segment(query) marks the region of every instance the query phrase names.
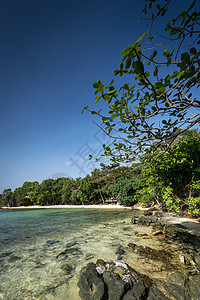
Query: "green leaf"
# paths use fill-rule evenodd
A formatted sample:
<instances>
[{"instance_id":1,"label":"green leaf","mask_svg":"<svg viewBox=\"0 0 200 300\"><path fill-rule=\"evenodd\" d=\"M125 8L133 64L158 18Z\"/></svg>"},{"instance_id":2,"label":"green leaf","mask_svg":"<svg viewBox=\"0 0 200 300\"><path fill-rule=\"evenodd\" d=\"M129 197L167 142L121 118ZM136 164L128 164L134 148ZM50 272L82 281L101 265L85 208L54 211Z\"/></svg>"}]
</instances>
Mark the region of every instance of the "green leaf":
<instances>
[{"instance_id":1,"label":"green leaf","mask_svg":"<svg viewBox=\"0 0 200 300\"><path fill-rule=\"evenodd\" d=\"M144 67L142 62L140 61L135 61L134 64L135 72L139 74L143 74L144 72Z\"/></svg>"},{"instance_id":2,"label":"green leaf","mask_svg":"<svg viewBox=\"0 0 200 300\"><path fill-rule=\"evenodd\" d=\"M84 110L90 107L88 105L84 107L81 113L82 115L84 111Z\"/></svg>"},{"instance_id":3,"label":"green leaf","mask_svg":"<svg viewBox=\"0 0 200 300\"><path fill-rule=\"evenodd\" d=\"M135 45L138 45L142 40L145 36L146 35L149 33L150 29L150 27L146 32L141 35L139 39L135 42Z\"/></svg>"},{"instance_id":4,"label":"green leaf","mask_svg":"<svg viewBox=\"0 0 200 300\"><path fill-rule=\"evenodd\" d=\"M119 70L114 70L114 76L116 76L121 72Z\"/></svg>"},{"instance_id":5,"label":"green leaf","mask_svg":"<svg viewBox=\"0 0 200 300\"><path fill-rule=\"evenodd\" d=\"M130 57L128 57L126 61L125 68L126 69L128 69L131 65L132 58Z\"/></svg>"},{"instance_id":6,"label":"green leaf","mask_svg":"<svg viewBox=\"0 0 200 300\"><path fill-rule=\"evenodd\" d=\"M115 90L112 90L106 93L108 95L115 94L117 91L117 89L113 89Z\"/></svg>"},{"instance_id":7,"label":"green leaf","mask_svg":"<svg viewBox=\"0 0 200 300\"><path fill-rule=\"evenodd\" d=\"M180 72L179 72L176 77L178 78L182 76L185 72L184 70Z\"/></svg>"},{"instance_id":8,"label":"green leaf","mask_svg":"<svg viewBox=\"0 0 200 300\"><path fill-rule=\"evenodd\" d=\"M104 93L104 85L100 85L100 91L103 96Z\"/></svg>"},{"instance_id":9,"label":"green leaf","mask_svg":"<svg viewBox=\"0 0 200 300\"><path fill-rule=\"evenodd\" d=\"M181 33L182 34L184 30L182 27L173 27L172 29L171 27L170 34L170 35L174 35L178 33Z\"/></svg>"},{"instance_id":10,"label":"green leaf","mask_svg":"<svg viewBox=\"0 0 200 300\"><path fill-rule=\"evenodd\" d=\"M153 55L153 59L157 54L157 51L156 50L154 51L152 57Z\"/></svg>"},{"instance_id":11,"label":"green leaf","mask_svg":"<svg viewBox=\"0 0 200 300\"><path fill-rule=\"evenodd\" d=\"M119 114L117 113L113 113L111 116L112 120L113 119L119 116Z\"/></svg>"},{"instance_id":12,"label":"green leaf","mask_svg":"<svg viewBox=\"0 0 200 300\"><path fill-rule=\"evenodd\" d=\"M149 77L150 75L150 71L146 71L145 74L146 77Z\"/></svg>"},{"instance_id":13,"label":"green leaf","mask_svg":"<svg viewBox=\"0 0 200 300\"><path fill-rule=\"evenodd\" d=\"M98 88L99 87L99 83L98 82L94 82L93 85L94 88Z\"/></svg>"},{"instance_id":14,"label":"green leaf","mask_svg":"<svg viewBox=\"0 0 200 300\"><path fill-rule=\"evenodd\" d=\"M125 90L129 90L129 86L126 82L123 87Z\"/></svg>"},{"instance_id":15,"label":"green leaf","mask_svg":"<svg viewBox=\"0 0 200 300\"><path fill-rule=\"evenodd\" d=\"M123 56L130 53L133 49L135 47L133 45L129 45L122 51L121 56Z\"/></svg>"},{"instance_id":16,"label":"green leaf","mask_svg":"<svg viewBox=\"0 0 200 300\"><path fill-rule=\"evenodd\" d=\"M155 68L154 72L153 73L154 77L156 77L158 73L158 68Z\"/></svg>"},{"instance_id":17,"label":"green leaf","mask_svg":"<svg viewBox=\"0 0 200 300\"><path fill-rule=\"evenodd\" d=\"M164 56L168 58L170 57L170 52L168 50L164 50L163 53Z\"/></svg>"},{"instance_id":18,"label":"green leaf","mask_svg":"<svg viewBox=\"0 0 200 300\"><path fill-rule=\"evenodd\" d=\"M190 64L190 55L186 52L184 53L182 53L181 55L181 59L184 63L184 61L188 64Z\"/></svg>"},{"instance_id":19,"label":"green leaf","mask_svg":"<svg viewBox=\"0 0 200 300\"><path fill-rule=\"evenodd\" d=\"M101 95L99 95L95 97L95 103L93 104L95 104L101 99Z\"/></svg>"},{"instance_id":20,"label":"green leaf","mask_svg":"<svg viewBox=\"0 0 200 300\"><path fill-rule=\"evenodd\" d=\"M109 87L112 86L113 82L114 84L114 79L112 79L109 85Z\"/></svg>"},{"instance_id":21,"label":"green leaf","mask_svg":"<svg viewBox=\"0 0 200 300\"><path fill-rule=\"evenodd\" d=\"M190 54L191 54L195 55L197 52L196 48L192 47L190 50Z\"/></svg>"}]
</instances>

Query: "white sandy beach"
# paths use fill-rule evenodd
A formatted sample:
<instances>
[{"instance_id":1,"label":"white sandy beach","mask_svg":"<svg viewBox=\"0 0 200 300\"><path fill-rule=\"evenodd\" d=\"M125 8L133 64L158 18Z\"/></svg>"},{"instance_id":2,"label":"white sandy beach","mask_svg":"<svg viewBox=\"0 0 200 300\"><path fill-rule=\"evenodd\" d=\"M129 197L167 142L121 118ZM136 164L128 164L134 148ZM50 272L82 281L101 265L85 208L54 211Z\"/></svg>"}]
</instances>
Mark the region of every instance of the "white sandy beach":
<instances>
[{"instance_id":1,"label":"white sandy beach","mask_svg":"<svg viewBox=\"0 0 200 300\"><path fill-rule=\"evenodd\" d=\"M100 204L98 205L62 205L44 206L35 205L33 206L28 206L10 207L1 207L4 209L23 209L21 208L30 209L44 209L51 208L53 209L62 208L60 209L64 208L64 209L68 208L72 209L73 208L78 208L97 209L132 209L132 207L125 207L121 205L117 204Z\"/></svg>"}]
</instances>

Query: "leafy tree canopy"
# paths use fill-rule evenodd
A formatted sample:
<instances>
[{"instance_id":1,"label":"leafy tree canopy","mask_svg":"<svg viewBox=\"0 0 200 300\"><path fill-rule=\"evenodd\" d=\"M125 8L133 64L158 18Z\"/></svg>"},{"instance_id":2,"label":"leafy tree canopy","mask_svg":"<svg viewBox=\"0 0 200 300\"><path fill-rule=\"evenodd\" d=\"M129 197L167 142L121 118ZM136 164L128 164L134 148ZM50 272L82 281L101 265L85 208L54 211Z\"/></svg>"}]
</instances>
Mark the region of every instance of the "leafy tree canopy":
<instances>
[{"instance_id":1,"label":"leafy tree canopy","mask_svg":"<svg viewBox=\"0 0 200 300\"><path fill-rule=\"evenodd\" d=\"M188 1L188 7L181 11L174 17L167 15L171 5L175 5L175 1L167 0L145 0L145 6L142 12L148 21L148 30L141 35L132 45L128 45L121 53L122 59L119 69L114 71L114 76L124 76L121 79L121 86L114 85L114 78L107 86L99 80L93 84L95 91L95 104L100 101L104 103L103 109L92 111L86 105L85 109L96 115L101 122L97 124L108 135L113 138L113 142L109 145L103 145L103 155L110 156L113 161L124 161L128 162L143 156L149 151L159 148L166 151L177 137L190 128L199 126L200 118L200 100L197 95L197 90L200 84L200 52L198 48L200 43L200 20L199 1ZM153 35L155 26L162 28L161 23L168 18L168 22L159 34Z\"/></svg>"}]
</instances>

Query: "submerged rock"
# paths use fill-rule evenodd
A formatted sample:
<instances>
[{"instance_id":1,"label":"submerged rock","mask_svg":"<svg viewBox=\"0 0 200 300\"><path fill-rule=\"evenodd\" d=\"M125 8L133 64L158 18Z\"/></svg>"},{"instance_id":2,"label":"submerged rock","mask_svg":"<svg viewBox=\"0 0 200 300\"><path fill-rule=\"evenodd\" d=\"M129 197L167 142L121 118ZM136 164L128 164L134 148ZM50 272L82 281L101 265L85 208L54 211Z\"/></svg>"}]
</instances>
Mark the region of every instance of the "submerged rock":
<instances>
[{"instance_id":1,"label":"submerged rock","mask_svg":"<svg viewBox=\"0 0 200 300\"><path fill-rule=\"evenodd\" d=\"M4 252L0 254L0 259L3 258L5 258L11 255L13 252Z\"/></svg>"},{"instance_id":2,"label":"submerged rock","mask_svg":"<svg viewBox=\"0 0 200 300\"><path fill-rule=\"evenodd\" d=\"M70 265L66 263L67 264L62 264L60 267L61 270L65 272L66 275L67 273L67 275L71 273L74 268Z\"/></svg>"},{"instance_id":3,"label":"submerged rock","mask_svg":"<svg viewBox=\"0 0 200 300\"><path fill-rule=\"evenodd\" d=\"M94 258L94 254L90 253L88 253L87 255L86 253L85 260L89 260L93 258Z\"/></svg>"},{"instance_id":4,"label":"submerged rock","mask_svg":"<svg viewBox=\"0 0 200 300\"><path fill-rule=\"evenodd\" d=\"M81 250L77 247L73 247L75 248L68 248L61 252L58 252L58 254L56 256L57 259L61 260L66 258L70 255L77 255L75 256L81 255L83 254Z\"/></svg>"},{"instance_id":5,"label":"submerged rock","mask_svg":"<svg viewBox=\"0 0 200 300\"><path fill-rule=\"evenodd\" d=\"M119 246L116 252L114 253L118 255L117 259L120 260L121 260L124 254L125 254L125 250L124 250L122 245L119 245Z\"/></svg>"},{"instance_id":6,"label":"submerged rock","mask_svg":"<svg viewBox=\"0 0 200 300\"><path fill-rule=\"evenodd\" d=\"M171 254L169 251L165 250L158 250L151 248L147 246L139 246L133 243L129 243L128 246L128 247L132 249L132 251L136 252L142 256L145 256L146 258L158 261L158 260L163 262L168 265L170 264L169 259L171 258Z\"/></svg>"},{"instance_id":7,"label":"submerged rock","mask_svg":"<svg viewBox=\"0 0 200 300\"><path fill-rule=\"evenodd\" d=\"M48 247L54 245L58 243L60 243L60 241L58 240L47 240L46 245Z\"/></svg>"}]
</instances>

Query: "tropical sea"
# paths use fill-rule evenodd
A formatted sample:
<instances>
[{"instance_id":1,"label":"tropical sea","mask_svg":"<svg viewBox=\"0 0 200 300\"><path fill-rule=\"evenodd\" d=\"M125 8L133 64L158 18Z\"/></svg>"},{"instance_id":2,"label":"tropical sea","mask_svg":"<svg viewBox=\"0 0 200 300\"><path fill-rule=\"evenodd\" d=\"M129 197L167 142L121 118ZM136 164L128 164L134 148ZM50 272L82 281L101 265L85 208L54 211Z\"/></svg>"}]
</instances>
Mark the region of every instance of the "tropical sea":
<instances>
[{"instance_id":1,"label":"tropical sea","mask_svg":"<svg viewBox=\"0 0 200 300\"><path fill-rule=\"evenodd\" d=\"M120 248L127 249L127 244L131 241L137 239L135 230L140 233L144 232L144 228L137 226L133 231L130 222L134 211L123 209L91 209L79 208L77 209L4 209L0 210L0 299L18 300L23 299L59 300L66 299L79 299L77 285L78 275L82 267L89 262L96 262L97 259L103 259L106 261L121 259ZM134 214L141 214L141 212L135 210ZM153 247L157 246L154 241ZM152 246L149 240L148 245Z\"/></svg>"}]
</instances>

